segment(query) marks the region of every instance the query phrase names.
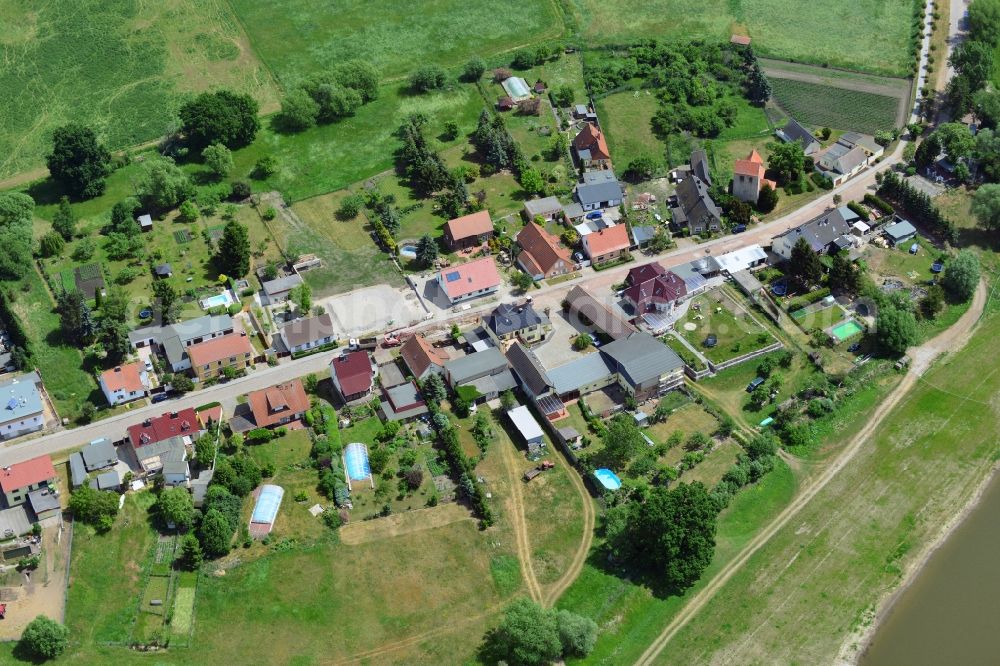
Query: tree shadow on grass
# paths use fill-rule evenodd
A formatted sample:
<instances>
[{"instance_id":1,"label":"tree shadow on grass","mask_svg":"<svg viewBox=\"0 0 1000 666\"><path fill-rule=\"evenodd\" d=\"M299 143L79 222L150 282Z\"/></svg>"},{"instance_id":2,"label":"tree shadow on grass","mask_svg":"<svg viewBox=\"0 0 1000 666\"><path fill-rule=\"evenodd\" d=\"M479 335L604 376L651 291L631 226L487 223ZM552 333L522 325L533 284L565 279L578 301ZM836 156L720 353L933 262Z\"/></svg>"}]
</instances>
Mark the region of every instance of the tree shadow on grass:
<instances>
[{"instance_id":1,"label":"tree shadow on grass","mask_svg":"<svg viewBox=\"0 0 1000 666\"><path fill-rule=\"evenodd\" d=\"M29 664L42 664L49 660L36 654L25 646L18 642L12 651L12 655L18 662Z\"/></svg>"}]
</instances>

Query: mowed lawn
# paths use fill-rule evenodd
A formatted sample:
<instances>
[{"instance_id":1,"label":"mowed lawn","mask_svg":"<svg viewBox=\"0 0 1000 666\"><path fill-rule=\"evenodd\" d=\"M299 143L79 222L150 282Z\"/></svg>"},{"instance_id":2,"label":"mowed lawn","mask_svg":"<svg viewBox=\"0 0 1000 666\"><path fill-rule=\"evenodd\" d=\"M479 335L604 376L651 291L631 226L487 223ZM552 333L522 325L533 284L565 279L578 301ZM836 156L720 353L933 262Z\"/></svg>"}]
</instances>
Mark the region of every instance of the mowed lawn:
<instances>
[{"instance_id":1,"label":"mowed lawn","mask_svg":"<svg viewBox=\"0 0 1000 666\"><path fill-rule=\"evenodd\" d=\"M266 109L274 109L279 95L271 77L253 55L227 2L220 0L166 0L159 2L81 0L68 3L48 0L0 1L0 42L5 57L0 62L0 89L17 93L0 96L0 179L42 165L53 128L74 120L92 125L112 149L119 149L164 135L185 95L209 88L226 87L253 94Z\"/></svg>"},{"instance_id":2,"label":"mowed lawn","mask_svg":"<svg viewBox=\"0 0 1000 666\"><path fill-rule=\"evenodd\" d=\"M955 515L993 465L998 452L995 434L1000 426L1000 415L990 407L1000 399L1000 368L982 366L1000 332L1000 318L993 307L965 348L930 370L892 413L881 422L873 438L790 523L778 532L666 647L661 658L672 663L705 663L722 660L731 663L830 663L835 661L844 640L863 627L880 596L899 585L901 576L948 519Z\"/></svg>"},{"instance_id":3,"label":"mowed lawn","mask_svg":"<svg viewBox=\"0 0 1000 666\"><path fill-rule=\"evenodd\" d=\"M563 31L561 18L554 2L547 0L518 0L501 4L478 0L426 0L416 3L399 0L385 0L376 5L358 0L342 0L336 3L319 3L309 0L293 0L279 4L252 0L233 0L232 4L247 31L256 52L287 87L312 73L353 58L360 58L375 65L387 77L405 76L422 63L435 63L450 67L459 66L472 55L484 56L561 35Z\"/></svg>"},{"instance_id":4,"label":"mowed lawn","mask_svg":"<svg viewBox=\"0 0 1000 666\"><path fill-rule=\"evenodd\" d=\"M585 40L591 44L617 44L651 36L684 39L698 36L716 39L727 39L735 28L752 36L754 49L762 55L898 76L909 75L909 38L913 4L910 0L858 0L848 3L818 5L807 0L627 0L611 3L594 0L573 0L572 4Z\"/></svg>"}]
</instances>

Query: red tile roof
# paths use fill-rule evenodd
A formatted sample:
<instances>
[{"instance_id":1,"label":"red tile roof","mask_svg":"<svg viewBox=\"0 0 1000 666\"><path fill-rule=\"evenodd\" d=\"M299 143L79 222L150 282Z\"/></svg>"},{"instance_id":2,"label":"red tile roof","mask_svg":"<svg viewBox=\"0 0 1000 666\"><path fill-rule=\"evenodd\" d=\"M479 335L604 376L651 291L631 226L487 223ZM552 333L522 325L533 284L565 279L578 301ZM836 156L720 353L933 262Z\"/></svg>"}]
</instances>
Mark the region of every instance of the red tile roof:
<instances>
[{"instance_id":1,"label":"red tile roof","mask_svg":"<svg viewBox=\"0 0 1000 666\"><path fill-rule=\"evenodd\" d=\"M245 334L235 333L202 342L188 347L188 354L194 367L206 365L235 356L240 356L248 353L252 356L254 351L249 339Z\"/></svg>"},{"instance_id":2,"label":"red tile roof","mask_svg":"<svg viewBox=\"0 0 1000 666\"><path fill-rule=\"evenodd\" d=\"M588 248L591 258L599 257L612 252L627 249L630 245L630 241L625 224L619 224L587 235L584 238L585 243Z\"/></svg>"},{"instance_id":3,"label":"red tile roof","mask_svg":"<svg viewBox=\"0 0 1000 666\"><path fill-rule=\"evenodd\" d=\"M44 455L26 461L14 464L6 468L0 469L0 490L6 493L45 481L54 480L56 475L50 456Z\"/></svg>"},{"instance_id":4,"label":"red tile roof","mask_svg":"<svg viewBox=\"0 0 1000 666\"><path fill-rule=\"evenodd\" d=\"M401 356L412 374L419 378L432 365L443 366L450 358L444 350L435 349L423 336L414 335L403 343L400 349Z\"/></svg>"},{"instance_id":5,"label":"red tile roof","mask_svg":"<svg viewBox=\"0 0 1000 666\"><path fill-rule=\"evenodd\" d=\"M734 174L743 175L764 179L765 169L763 161L757 150L753 150L745 159L737 160L734 166Z\"/></svg>"},{"instance_id":6,"label":"red tile roof","mask_svg":"<svg viewBox=\"0 0 1000 666\"><path fill-rule=\"evenodd\" d=\"M284 418L307 411L310 404L302 383L298 378L291 381L248 393L248 402L253 413L257 427L269 427L280 422Z\"/></svg>"},{"instance_id":7,"label":"red tile roof","mask_svg":"<svg viewBox=\"0 0 1000 666\"><path fill-rule=\"evenodd\" d=\"M572 264L571 256L569 250L560 247L558 239L533 222L529 222L516 236L517 243L523 248L523 252L518 256L523 262L537 269L537 273L548 274L560 259L567 264Z\"/></svg>"},{"instance_id":8,"label":"red tile roof","mask_svg":"<svg viewBox=\"0 0 1000 666\"><path fill-rule=\"evenodd\" d=\"M652 305L673 303L687 295L687 286L683 279L671 271L664 272L641 282L633 282L631 286L625 290L624 295L625 299L632 304L638 314L644 312Z\"/></svg>"},{"instance_id":9,"label":"red tile roof","mask_svg":"<svg viewBox=\"0 0 1000 666\"><path fill-rule=\"evenodd\" d=\"M454 300L483 289L499 286L501 280L495 263L492 257L488 256L463 264L447 268L441 271L439 281L448 295L450 299Z\"/></svg>"},{"instance_id":10,"label":"red tile roof","mask_svg":"<svg viewBox=\"0 0 1000 666\"><path fill-rule=\"evenodd\" d=\"M667 271L657 262L651 262L643 265L631 268L628 272L626 279L626 283L631 286L645 282L665 273Z\"/></svg>"},{"instance_id":11,"label":"red tile roof","mask_svg":"<svg viewBox=\"0 0 1000 666\"><path fill-rule=\"evenodd\" d=\"M591 155L591 160L605 160L610 159L610 153L603 133L594 124L588 123L574 139L573 145L577 151L584 150L589 150Z\"/></svg>"},{"instance_id":12,"label":"red tile roof","mask_svg":"<svg viewBox=\"0 0 1000 666\"><path fill-rule=\"evenodd\" d=\"M493 223L487 209L453 219L446 223L445 227L446 231L451 238L456 241L489 233L493 231Z\"/></svg>"},{"instance_id":13,"label":"red tile roof","mask_svg":"<svg viewBox=\"0 0 1000 666\"><path fill-rule=\"evenodd\" d=\"M145 390L147 387L142 383L141 375L145 370L144 364L136 362L126 364L104 371L101 375L101 379L108 391L113 392L121 391L130 392L137 392Z\"/></svg>"},{"instance_id":14,"label":"red tile roof","mask_svg":"<svg viewBox=\"0 0 1000 666\"><path fill-rule=\"evenodd\" d=\"M222 406L217 404L215 406L200 410L197 411L197 417L202 427L207 428L210 423L220 423L222 418Z\"/></svg>"},{"instance_id":15,"label":"red tile roof","mask_svg":"<svg viewBox=\"0 0 1000 666\"><path fill-rule=\"evenodd\" d=\"M159 416L131 426L127 430L128 438L133 448L156 443L177 436L190 435L196 433L199 429L199 422L195 410L191 407L178 412L167 412Z\"/></svg>"},{"instance_id":16,"label":"red tile roof","mask_svg":"<svg viewBox=\"0 0 1000 666\"><path fill-rule=\"evenodd\" d=\"M371 388L374 375L371 363L367 351L360 350L336 357L331 361L331 366L345 397L366 392Z\"/></svg>"}]
</instances>

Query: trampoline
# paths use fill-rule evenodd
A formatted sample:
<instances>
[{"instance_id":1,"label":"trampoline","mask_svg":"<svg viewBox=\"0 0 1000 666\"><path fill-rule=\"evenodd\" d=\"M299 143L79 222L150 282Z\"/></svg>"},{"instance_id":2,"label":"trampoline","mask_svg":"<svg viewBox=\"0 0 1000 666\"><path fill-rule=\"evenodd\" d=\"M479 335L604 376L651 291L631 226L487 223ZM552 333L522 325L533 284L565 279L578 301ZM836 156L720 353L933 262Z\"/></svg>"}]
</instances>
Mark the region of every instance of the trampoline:
<instances>
[{"instance_id":1,"label":"trampoline","mask_svg":"<svg viewBox=\"0 0 1000 666\"><path fill-rule=\"evenodd\" d=\"M371 475L367 446L361 443L351 443L347 445L344 454L344 463L348 476L351 481L359 481L368 479Z\"/></svg>"},{"instance_id":2,"label":"trampoline","mask_svg":"<svg viewBox=\"0 0 1000 666\"><path fill-rule=\"evenodd\" d=\"M594 475L602 485L605 488L609 490L616 490L620 488L622 484L620 479L612 470L605 468L601 468L594 471Z\"/></svg>"},{"instance_id":3,"label":"trampoline","mask_svg":"<svg viewBox=\"0 0 1000 666\"><path fill-rule=\"evenodd\" d=\"M271 484L266 484L261 487L251 519L251 523L264 524L269 524L273 523L276 516L282 500L284 491L282 487Z\"/></svg>"}]
</instances>

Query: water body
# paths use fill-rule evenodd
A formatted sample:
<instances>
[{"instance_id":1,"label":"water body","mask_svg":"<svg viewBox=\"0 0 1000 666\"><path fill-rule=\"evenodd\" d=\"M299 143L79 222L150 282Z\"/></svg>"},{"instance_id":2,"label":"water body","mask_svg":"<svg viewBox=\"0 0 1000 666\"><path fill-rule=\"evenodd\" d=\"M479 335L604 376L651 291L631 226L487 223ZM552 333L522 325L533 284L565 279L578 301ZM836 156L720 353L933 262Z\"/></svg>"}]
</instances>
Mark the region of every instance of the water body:
<instances>
[{"instance_id":1,"label":"water body","mask_svg":"<svg viewBox=\"0 0 1000 666\"><path fill-rule=\"evenodd\" d=\"M859 661L860 666L911 666L953 664L972 665L1000 663L1000 531L1000 476L993 479L977 506L932 556L908 589L902 593L875 634L869 648Z\"/></svg>"}]
</instances>

